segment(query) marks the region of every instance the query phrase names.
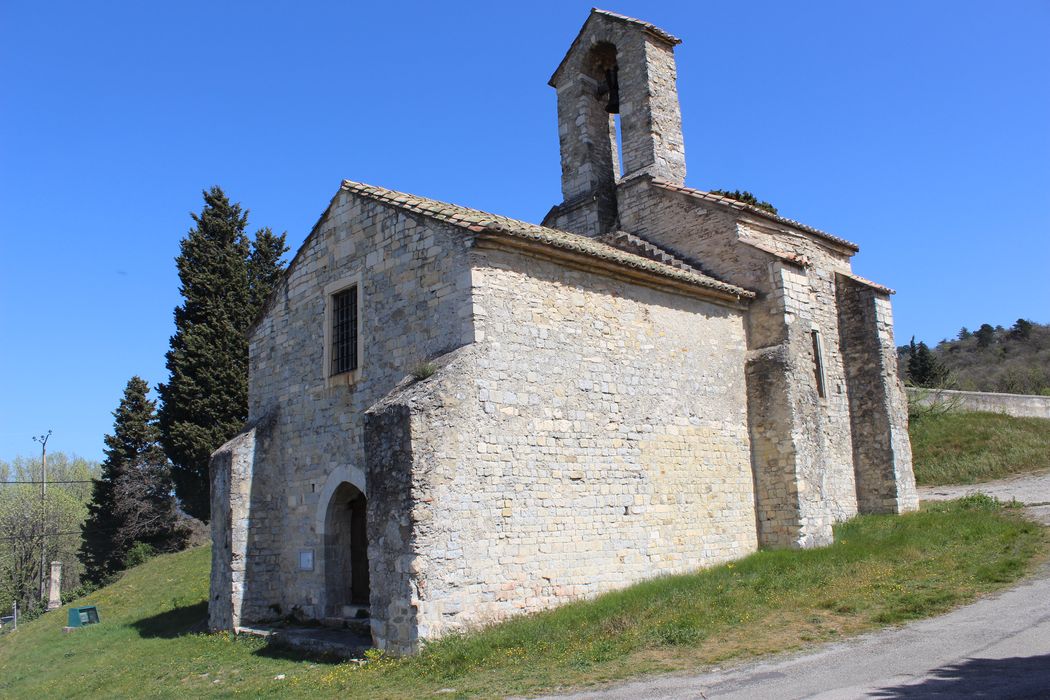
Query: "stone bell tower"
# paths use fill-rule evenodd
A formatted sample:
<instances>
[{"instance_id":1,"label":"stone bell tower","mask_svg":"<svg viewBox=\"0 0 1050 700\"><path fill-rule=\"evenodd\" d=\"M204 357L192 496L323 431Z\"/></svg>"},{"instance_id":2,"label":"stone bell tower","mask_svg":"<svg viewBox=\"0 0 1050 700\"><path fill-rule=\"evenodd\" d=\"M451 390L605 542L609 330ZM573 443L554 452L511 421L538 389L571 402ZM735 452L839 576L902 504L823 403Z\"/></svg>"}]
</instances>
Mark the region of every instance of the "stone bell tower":
<instances>
[{"instance_id":1,"label":"stone bell tower","mask_svg":"<svg viewBox=\"0 0 1050 700\"><path fill-rule=\"evenodd\" d=\"M616 186L619 181L645 174L683 186L686 170L679 101L677 93L674 48L681 40L648 23L594 8L549 83L557 90L563 202L551 210L543 224L595 237L617 226ZM617 137L616 115L620 118L620 144Z\"/></svg>"}]
</instances>

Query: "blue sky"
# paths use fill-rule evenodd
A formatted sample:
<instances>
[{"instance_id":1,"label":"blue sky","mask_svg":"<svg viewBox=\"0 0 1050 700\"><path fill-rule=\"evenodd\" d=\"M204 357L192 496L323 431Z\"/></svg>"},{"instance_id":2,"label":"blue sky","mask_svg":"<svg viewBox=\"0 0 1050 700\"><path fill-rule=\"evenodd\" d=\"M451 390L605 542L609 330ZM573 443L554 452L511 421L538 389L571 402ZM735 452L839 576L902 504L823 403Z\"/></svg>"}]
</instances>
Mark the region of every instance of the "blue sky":
<instances>
[{"instance_id":1,"label":"blue sky","mask_svg":"<svg viewBox=\"0 0 1050 700\"><path fill-rule=\"evenodd\" d=\"M98 459L124 384L133 373L161 383L178 285L173 259L206 187L217 183L251 211L251 226L286 230L294 251L345 177L534 221L560 200L555 95L546 82L586 17L592 2L475 3L227 2L0 2L0 17L0 460L37 452L29 437L53 428L50 448ZM650 21L685 39L677 54L690 187L751 190L788 216L860 243L854 271L894 287L898 343L914 336L932 342L983 322L1008 326L1018 317L1050 322L1050 1L1004 2L620 2L603 7Z\"/></svg>"}]
</instances>

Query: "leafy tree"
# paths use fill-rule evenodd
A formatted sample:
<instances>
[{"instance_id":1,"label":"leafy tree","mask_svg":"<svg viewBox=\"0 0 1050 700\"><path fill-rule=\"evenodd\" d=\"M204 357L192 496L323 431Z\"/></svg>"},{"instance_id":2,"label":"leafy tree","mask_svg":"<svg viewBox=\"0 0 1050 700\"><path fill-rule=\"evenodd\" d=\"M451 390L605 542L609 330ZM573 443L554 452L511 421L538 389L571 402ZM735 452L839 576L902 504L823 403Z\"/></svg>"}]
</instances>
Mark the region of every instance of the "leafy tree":
<instances>
[{"instance_id":1,"label":"leafy tree","mask_svg":"<svg viewBox=\"0 0 1050 700\"><path fill-rule=\"evenodd\" d=\"M973 335L968 329L967 327L963 326L960 330L957 337L958 340L965 340L969 338Z\"/></svg>"},{"instance_id":2,"label":"leafy tree","mask_svg":"<svg viewBox=\"0 0 1050 700\"><path fill-rule=\"evenodd\" d=\"M748 191L740 191L738 190L730 191L718 189L719 190L712 190L711 193L733 199L769 212L775 215L778 214L777 208L768 202L760 200L753 194Z\"/></svg>"},{"instance_id":3,"label":"leafy tree","mask_svg":"<svg viewBox=\"0 0 1050 700\"><path fill-rule=\"evenodd\" d=\"M51 451L48 455L48 484L45 498L41 501L40 484L16 482L39 482L41 475L40 458L17 457L10 462L0 462L0 530L4 539L0 548L0 610L7 611L16 600L24 611L34 611L41 603L39 586L42 543L44 547L44 575L48 577L51 561L61 561L63 565L62 591L71 591L80 585L81 565L77 557L80 527L86 515L90 489L87 483L58 483L73 481L87 481L98 473L97 463Z\"/></svg>"},{"instance_id":4,"label":"leafy tree","mask_svg":"<svg viewBox=\"0 0 1050 700\"><path fill-rule=\"evenodd\" d=\"M177 495L186 512L206 522L210 515L208 468L210 454L239 430L247 417L247 330L270 294L283 269L281 258L286 250L285 234L275 235L268 229L261 229L250 242L245 232L249 214L236 203L231 203L220 188L214 187L203 193L205 203L201 213L192 215L196 225L182 241L180 254L176 259L184 302L174 312L176 329L166 356L170 379L157 387L162 403L159 413L162 444L172 464L172 475Z\"/></svg>"},{"instance_id":5,"label":"leafy tree","mask_svg":"<svg viewBox=\"0 0 1050 700\"><path fill-rule=\"evenodd\" d=\"M94 481L88 517L84 524L81 552L88 580L98 583L121 568L129 550L137 543L144 543L158 550L171 551L180 548L189 534L180 522L173 493L169 464L159 443L160 433L157 423L155 402L148 399L149 385L136 375L127 384L118 408L114 412L114 432L105 437L106 451L100 477Z\"/></svg>"}]
</instances>

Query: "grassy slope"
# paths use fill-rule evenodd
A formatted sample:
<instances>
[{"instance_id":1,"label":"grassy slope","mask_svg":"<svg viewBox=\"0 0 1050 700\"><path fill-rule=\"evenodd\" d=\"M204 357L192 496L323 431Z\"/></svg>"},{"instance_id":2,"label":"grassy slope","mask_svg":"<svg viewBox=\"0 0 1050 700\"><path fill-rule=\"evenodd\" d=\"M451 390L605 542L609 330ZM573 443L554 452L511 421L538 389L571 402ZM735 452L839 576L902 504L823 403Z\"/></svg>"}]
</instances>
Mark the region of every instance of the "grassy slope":
<instances>
[{"instance_id":1,"label":"grassy slope","mask_svg":"<svg viewBox=\"0 0 1050 700\"><path fill-rule=\"evenodd\" d=\"M922 512L901 517L868 516L837 527L835 545L820 550L761 552L741 561L694 574L657 579L593 600L514 620L474 634L442 640L417 657L401 661L381 660L364 667L309 662L265 647L260 640L188 633L205 614L209 548L161 557L127 573L119 582L87 598L101 608L104 624L63 636L64 612L48 614L0 641L0 697L151 697L251 695L293 697L366 696L374 698L414 697L452 688L447 697L488 696L615 679L658 669L684 668L765 653L941 612L1018 578L1048 550L1045 530L978 497L961 502L931 505Z\"/></svg>"},{"instance_id":2,"label":"grassy slope","mask_svg":"<svg viewBox=\"0 0 1050 700\"><path fill-rule=\"evenodd\" d=\"M1050 469L1050 420L1034 418L1019 418L993 413L952 412L941 414L931 413L912 419L910 432L917 483L921 485L966 484L992 480L1019 473Z\"/></svg>"}]
</instances>

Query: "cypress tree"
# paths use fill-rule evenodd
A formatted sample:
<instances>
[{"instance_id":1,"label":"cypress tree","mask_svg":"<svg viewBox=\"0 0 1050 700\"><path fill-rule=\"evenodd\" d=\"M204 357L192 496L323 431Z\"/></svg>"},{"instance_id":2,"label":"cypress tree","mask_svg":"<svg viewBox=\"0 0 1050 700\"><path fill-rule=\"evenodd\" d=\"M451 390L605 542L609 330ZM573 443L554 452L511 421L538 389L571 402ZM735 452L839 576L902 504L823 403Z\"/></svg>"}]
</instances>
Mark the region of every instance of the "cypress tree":
<instances>
[{"instance_id":1,"label":"cypress tree","mask_svg":"<svg viewBox=\"0 0 1050 700\"><path fill-rule=\"evenodd\" d=\"M948 374L946 369L943 365L933 354L929 348L924 342L920 342L908 361L908 374L910 379L916 386L933 387L941 383L946 379Z\"/></svg>"},{"instance_id":2,"label":"cypress tree","mask_svg":"<svg viewBox=\"0 0 1050 700\"><path fill-rule=\"evenodd\" d=\"M105 457L99 479L93 480L92 499L88 506L88 516L83 526L81 557L86 569L85 578L98 584L108 575L121 569L127 552L135 542L143 542L159 550L175 550L185 542L187 534L180 524L172 489L167 460L160 445L154 402L148 399L149 384L136 375L127 384L118 408L114 412L114 431L105 437Z\"/></svg>"},{"instance_id":3,"label":"cypress tree","mask_svg":"<svg viewBox=\"0 0 1050 700\"><path fill-rule=\"evenodd\" d=\"M285 234L275 235L268 229L260 230L250 242L245 232L249 214L236 203L232 203L218 186L203 193L205 203L201 213L192 215L196 225L181 242L180 254L176 259L184 302L174 312L176 330L166 357L171 379L157 387L162 403L159 413L162 443L171 463L176 493L186 513L205 521L210 517L208 466L210 454L239 431L247 417L248 329L284 269L280 259L286 250Z\"/></svg>"}]
</instances>

